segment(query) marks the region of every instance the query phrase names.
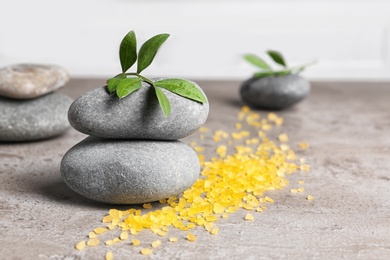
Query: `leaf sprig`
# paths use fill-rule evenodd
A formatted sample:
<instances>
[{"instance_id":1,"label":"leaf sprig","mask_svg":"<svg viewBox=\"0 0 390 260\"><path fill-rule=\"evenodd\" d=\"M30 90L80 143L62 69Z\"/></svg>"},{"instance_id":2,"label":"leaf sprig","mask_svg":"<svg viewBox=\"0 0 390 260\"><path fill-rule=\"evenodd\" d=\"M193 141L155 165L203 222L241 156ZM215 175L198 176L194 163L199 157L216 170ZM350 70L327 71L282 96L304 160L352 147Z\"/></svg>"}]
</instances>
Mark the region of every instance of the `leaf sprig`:
<instances>
[{"instance_id":1,"label":"leaf sprig","mask_svg":"<svg viewBox=\"0 0 390 260\"><path fill-rule=\"evenodd\" d=\"M256 67L261 68L259 72L254 73L254 77L258 78L270 76L282 76L292 74L297 74L304 70L307 67L315 63L316 62L311 62L306 64L289 68L288 67L284 57L279 51L273 50L268 50L267 53L270 58L277 64L283 67L282 69L278 70L273 70L270 65L261 58L256 55L252 54L248 54L244 55L244 59Z\"/></svg>"},{"instance_id":2,"label":"leaf sprig","mask_svg":"<svg viewBox=\"0 0 390 260\"><path fill-rule=\"evenodd\" d=\"M188 99L205 104L207 100L203 93L191 82L187 80L175 78L159 80L155 82L139 74L146 69L153 61L161 45L167 40L170 35L168 34L159 34L152 37L143 44L137 54L137 42L135 32L132 30L124 37L120 45L119 54L122 72L116 76L107 80L107 86L110 94L116 93L119 98L123 98L138 90L142 87L142 82L146 82L153 87L159 103L164 115L168 117L171 112L171 106L168 98L161 89L162 88ZM137 61L137 68L136 72L127 72Z\"/></svg>"}]
</instances>

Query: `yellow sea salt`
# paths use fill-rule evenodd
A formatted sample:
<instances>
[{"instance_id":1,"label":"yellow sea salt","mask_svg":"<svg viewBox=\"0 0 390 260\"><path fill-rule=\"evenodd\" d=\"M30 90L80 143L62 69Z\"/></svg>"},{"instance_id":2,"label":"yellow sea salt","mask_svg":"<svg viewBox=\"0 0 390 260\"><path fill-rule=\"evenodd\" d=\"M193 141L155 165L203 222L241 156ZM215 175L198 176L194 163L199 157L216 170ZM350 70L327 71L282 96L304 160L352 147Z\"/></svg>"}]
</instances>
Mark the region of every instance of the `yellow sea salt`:
<instances>
[{"instance_id":1,"label":"yellow sea salt","mask_svg":"<svg viewBox=\"0 0 390 260\"><path fill-rule=\"evenodd\" d=\"M141 252L142 255L151 255L153 253L153 249L147 248L142 248L140 252Z\"/></svg>"},{"instance_id":2,"label":"yellow sea salt","mask_svg":"<svg viewBox=\"0 0 390 260\"><path fill-rule=\"evenodd\" d=\"M289 138L288 138L287 134L283 133L285 134L280 134L278 137L278 138L280 142L288 142Z\"/></svg>"},{"instance_id":3,"label":"yellow sea salt","mask_svg":"<svg viewBox=\"0 0 390 260\"><path fill-rule=\"evenodd\" d=\"M225 145L220 145L222 146L218 146L217 150L216 148L216 154L217 152L218 156L222 157L226 157L227 151L227 146Z\"/></svg>"},{"instance_id":4,"label":"yellow sea salt","mask_svg":"<svg viewBox=\"0 0 390 260\"><path fill-rule=\"evenodd\" d=\"M94 238L97 238L99 236L94 232L89 232L88 238L89 237L90 239Z\"/></svg>"},{"instance_id":5,"label":"yellow sea salt","mask_svg":"<svg viewBox=\"0 0 390 260\"><path fill-rule=\"evenodd\" d=\"M152 242L152 247L155 248L161 245L161 240L157 240Z\"/></svg>"},{"instance_id":6,"label":"yellow sea salt","mask_svg":"<svg viewBox=\"0 0 390 260\"><path fill-rule=\"evenodd\" d=\"M215 235L219 233L219 228L218 227L214 227L211 231L210 233L213 235Z\"/></svg>"},{"instance_id":7,"label":"yellow sea salt","mask_svg":"<svg viewBox=\"0 0 390 260\"><path fill-rule=\"evenodd\" d=\"M280 147L282 151L287 151L291 148L289 146L285 144L281 144Z\"/></svg>"},{"instance_id":8,"label":"yellow sea salt","mask_svg":"<svg viewBox=\"0 0 390 260\"><path fill-rule=\"evenodd\" d=\"M89 239L87 243L88 246L97 246L99 243L100 242L99 239L95 238L93 239Z\"/></svg>"},{"instance_id":9,"label":"yellow sea salt","mask_svg":"<svg viewBox=\"0 0 390 260\"><path fill-rule=\"evenodd\" d=\"M216 131L215 130L213 137L214 142L218 142L229 137L229 134L227 132L220 130Z\"/></svg>"},{"instance_id":10,"label":"yellow sea salt","mask_svg":"<svg viewBox=\"0 0 390 260\"><path fill-rule=\"evenodd\" d=\"M116 225L112 224L108 224L107 227L109 230L113 230L114 229Z\"/></svg>"},{"instance_id":11,"label":"yellow sea salt","mask_svg":"<svg viewBox=\"0 0 390 260\"><path fill-rule=\"evenodd\" d=\"M257 138L253 138L251 139L245 140L245 144L248 145L255 145L259 143L259 139Z\"/></svg>"},{"instance_id":12,"label":"yellow sea salt","mask_svg":"<svg viewBox=\"0 0 390 260\"><path fill-rule=\"evenodd\" d=\"M310 172L310 165L306 164L301 164L300 166L300 170L304 172Z\"/></svg>"},{"instance_id":13,"label":"yellow sea salt","mask_svg":"<svg viewBox=\"0 0 390 260\"><path fill-rule=\"evenodd\" d=\"M207 222L214 222L218 220L218 216L212 215L207 215L205 219L206 219Z\"/></svg>"},{"instance_id":14,"label":"yellow sea salt","mask_svg":"<svg viewBox=\"0 0 390 260\"><path fill-rule=\"evenodd\" d=\"M283 118L279 117L274 113L269 113L268 116L268 120L274 123L275 123L275 125L279 126L283 124Z\"/></svg>"},{"instance_id":15,"label":"yellow sea salt","mask_svg":"<svg viewBox=\"0 0 390 260\"><path fill-rule=\"evenodd\" d=\"M167 236L167 232L161 230L157 232L158 235L162 237L163 237Z\"/></svg>"},{"instance_id":16,"label":"yellow sea salt","mask_svg":"<svg viewBox=\"0 0 390 260\"><path fill-rule=\"evenodd\" d=\"M267 116L268 120L273 121L277 118L279 117L274 113L271 112L270 114L269 112Z\"/></svg>"},{"instance_id":17,"label":"yellow sea salt","mask_svg":"<svg viewBox=\"0 0 390 260\"><path fill-rule=\"evenodd\" d=\"M261 128L263 128L261 129L266 131L271 129L272 127L272 125L268 124L263 124Z\"/></svg>"},{"instance_id":18,"label":"yellow sea salt","mask_svg":"<svg viewBox=\"0 0 390 260\"><path fill-rule=\"evenodd\" d=\"M213 207L213 209L214 213L218 214L224 212L225 208L226 207L224 207L218 203L215 203Z\"/></svg>"},{"instance_id":19,"label":"yellow sea salt","mask_svg":"<svg viewBox=\"0 0 390 260\"><path fill-rule=\"evenodd\" d=\"M199 146L195 146L197 147L194 147L194 150L197 152L203 152L204 150L204 148Z\"/></svg>"},{"instance_id":20,"label":"yellow sea salt","mask_svg":"<svg viewBox=\"0 0 390 260\"><path fill-rule=\"evenodd\" d=\"M112 221L113 217L110 215L108 215L104 217L102 221L104 223L108 223Z\"/></svg>"},{"instance_id":21,"label":"yellow sea salt","mask_svg":"<svg viewBox=\"0 0 390 260\"><path fill-rule=\"evenodd\" d=\"M210 129L206 127L201 127L200 126L199 131L203 133L211 131L210 130Z\"/></svg>"},{"instance_id":22,"label":"yellow sea salt","mask_svg":"<svg viewBox=\"0 0 390 260\"><path fill-rule=\"evenodd\" d=\"M132 239L131 241L132 245L136 246L140 245L141 241L137 239Z\"/></svg>"},{"instance_id":23,"label":"yellow sea salt","mask_svg":"<svg viewBox=\"0 0 390 260\"><path fill-rule=\"evenodd\" d=\"M143 204L143 208L147 209L151 209L153 206L152 207L151 203L145 203L147 204Z\"/></svg>"},{"instance_id":24,"label":"yellow sea salt","mask_svg":"<svg viewBox=\"0 0 390 260\"><path fill-rule=\"evenodd\" d=\"M108 240L104 243L107 245L113 245L115 242L112 240Z\"/></svg>"},{"instance_id":25,"label":"yellow sea salt","mask_svg":"<svg viewBox=\"0 0 390 260\"><path fill-rule=\"evenodd\" d=\"M298 144L298 147L301 149L305 150L309 148L309 144L305 142L302 142Z\"/></svg>"},{"instance_id":26,"label":"yellow sea salt","mask_svg":"<svg viewBox=\"0 0 390 260\"><path fill-rule=\"evenodd\" d=\"M172 242L177 242L178 240L178 238L174 237L169 238L169 241Z\"/></svg>"},{"instance_id":27,"label":"yellow sea salt","mask_svg":"<svg viewBox=\"0 0 390 260\"><path fill-rule=\"evenodd\" d=\"M127 231L123 231L120 235L120 239L123 240L129 239L128 238L128 232Z\"/></svg>"},{"instance_id":28,"label":"yellow sea salt","mask_svg":"<svg viewBox=\"0 0 390 260\"><path fill-rule=\"evenodd\" d=\"M108 251L105 257L106 260L113 260L114 259L113 254L110 250L109 253Z\"/></svg>"},{"instance_id":29,"label":"yellow sea salt","mask_svg":"<svg viewBox=\"0 0 390 260\"><path fill-rule=\"evenodd\" d=\"M284 119L279 117L274 120L275 125L280 126L282 125L284 120L282 120Z\"/></svg>"},{"instance_id":30,"label":"yellow sea salt","mask_svg":"<svg viewBox=\"0 0 390 260\"><path fill-rule=\"evenodd\" d=\"M250 213L248 213L246 214L244 219L247 221L253 221L254 220L254 216Z\"/></svg>"},{"instance_id":31,"label":"yellow sea salt","mask_svg":"<svg viewBox=\"0 0 390 260\"><path fill-rule=\"evenodd\" d=\"M100 235L98 234L102 234L108 231L107 229L103 227L98 227L100 228L95 228L94 231L94 233Z\"/></svg>"},{"instance_id":32,"label":"yellow sea salt","mask_svg":"<svg viewBox=\"0 0 390 260\"><path fill-rule=\"evenodd\" d=\"M285 175L284 171L280 169L278 169L276 173L278 177L284 177Z\"/></svg>"},{"instance_id":33,"label":"yellow sea salt","mask_svg":"<svg viewBox=\"0 0 390 260\"><path fill-rule=\"evenodd\" d=\"M110 209L109 214L110 215L111 215L113 219L121 219L123 216L123 212L119 210L115 209Z\"/></svg>"},{"instance_id":34,"label":"yellow sea salt","mask_svg":"<svg viewBox=\"0 0 390 260\"><path fill-rule=\"evenodd\" d=\"M251 109L247 106L242 106L241 108L241 112L242 112L246 113L251 111Z\"/></svg>"},{"instance_id":35,"label":"yellow sea salt","mask_svg":"<svg viewBox=\"0 0 390 260\"><path fill-rule=\"evenodd\" d=\"M191 242L197 241L196 240L196 236L194 234L190 233L188 233L187 236L187 240Z\"/></svg>"},{"instance_id":36,"label":"yellow sea salt","mask_svg":"<svg viewBox=\"0 0 390 260\"><path fill-rule=\"evenodd\" d=\"M80 242L76 244L75 248L78 250L83 250L86 246L86 242L84 241L80 241Z\"/></svg>"},{"instance_id":37,"label":"yellow sea salt","mask_svg":"<svg viewBox=\"0 0 390 260\"><path fill-rule=\"evenodd\" d=\"M274 200L271 198L267 196L263 199L265 199L265 202L272 203L274 203Z\"/></svg>"},{"instance_id":38,"label":"yellow sea salt","mask_svg":"<svg viewBox=\"0 0 390 260\"><path fill-rule=\"evenodd\" d=\"M242 131L240 132L233 132L231 135L231 137L235 140L239 140L245 137L246 137L250 136L250 132L246 131Z\"/></svg>"}]
</instances>

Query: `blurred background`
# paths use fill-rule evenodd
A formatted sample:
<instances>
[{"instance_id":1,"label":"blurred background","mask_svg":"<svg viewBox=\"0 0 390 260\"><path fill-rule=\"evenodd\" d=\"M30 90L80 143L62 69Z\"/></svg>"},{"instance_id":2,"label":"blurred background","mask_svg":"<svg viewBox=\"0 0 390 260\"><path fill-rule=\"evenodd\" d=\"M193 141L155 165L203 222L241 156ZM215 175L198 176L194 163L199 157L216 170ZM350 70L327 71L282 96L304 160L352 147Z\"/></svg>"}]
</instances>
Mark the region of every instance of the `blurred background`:
<instances>
[{"instance_id":1,"label":"blurred background","mask_svg":"<svg viewBox=\"0 0 390 260\"><path fill-rule=\"evenodd\" d=\"M362 80L379 81L390 80L390 1L386 0L206 0L65 0L60 1L46 0L0 0L0 67L16 63L46 63L59 65L67 69L73 77L109 77L121 72L118 54L120 41L129 30L134 29L140 44L157 33L170 33L171 36L161 49L155 61L143 74L150 76L172 76L196 79L228 79L241 80L249 77L256 69L242 59L242 54L253 53L265 57L264 52L268 49L275 49L281 51L291 65L317 60L317 64L307 69L304 75L311 80Z\"/></svg>"}]
</instances>

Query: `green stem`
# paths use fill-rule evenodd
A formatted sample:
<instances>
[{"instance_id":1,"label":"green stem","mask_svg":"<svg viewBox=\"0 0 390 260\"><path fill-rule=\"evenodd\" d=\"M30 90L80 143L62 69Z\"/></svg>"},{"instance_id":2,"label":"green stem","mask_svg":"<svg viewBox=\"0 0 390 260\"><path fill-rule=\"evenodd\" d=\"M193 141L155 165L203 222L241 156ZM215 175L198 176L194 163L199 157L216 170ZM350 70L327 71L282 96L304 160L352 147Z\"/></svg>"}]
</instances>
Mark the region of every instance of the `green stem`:
<instances>
[{"instance_id":1,"label":"green stem","mask_svg":"<svg viewBox=\"0 0 390 260\"><path fill-rule=\"evenodd\" d=\"M142 80L148 83L153 86L155 86L153 81L143 76L138 73L124 73L124 75L129 76L136 76L140 78Z\"/></svg>"}]
</instances>

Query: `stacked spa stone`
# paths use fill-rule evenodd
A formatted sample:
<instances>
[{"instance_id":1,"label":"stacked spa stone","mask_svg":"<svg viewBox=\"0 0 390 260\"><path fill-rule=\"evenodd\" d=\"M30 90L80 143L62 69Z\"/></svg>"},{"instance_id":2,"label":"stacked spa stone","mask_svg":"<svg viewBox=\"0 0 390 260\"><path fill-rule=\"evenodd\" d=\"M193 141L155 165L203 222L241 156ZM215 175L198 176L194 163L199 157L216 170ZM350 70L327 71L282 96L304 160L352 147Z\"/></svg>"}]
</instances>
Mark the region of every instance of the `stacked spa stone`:
<instances>
[{"instance_id":1,"label":"stacked spa stone","mask_svg":"<svg viewBox=\"0 0 390 260\"><path fill-rule=\"evenodd\" d=\"M86 93L73 102L68 113L69 122L77 130L90 136L71 148L65 155L61 164L61 172L63 180L73 190L91 199L103 202L117 204L134 204L155 201L177 195L191 186L198 178L200 171L199 161L197 155L192 148L177 140L186 137L198 129L207 119L209 108L208 103L202 104L179 96L163 89L171 104L171 115L167 117L163 115L153 88L144 82L142 88L122 99L108 93L107 87L97 88ZM199 86L193 83L202 91Z\"/></svg>"},{"instance_id":2,"label":"stacked spa stone","mask_svg":"<svg viewBox=\"0 0 390 260\"><path fill-rule=\"evenodd\" d=\"M59 135L65 132L70 126L67 120L67 112L69 107L73 100L69 97L63 94L55 92L69 81L69 75L65 70L57 66L25 64L19 64L6 67L0 69L0 142L11 142L30 141L48 138Z\"/></svg>"}]
</instances>

